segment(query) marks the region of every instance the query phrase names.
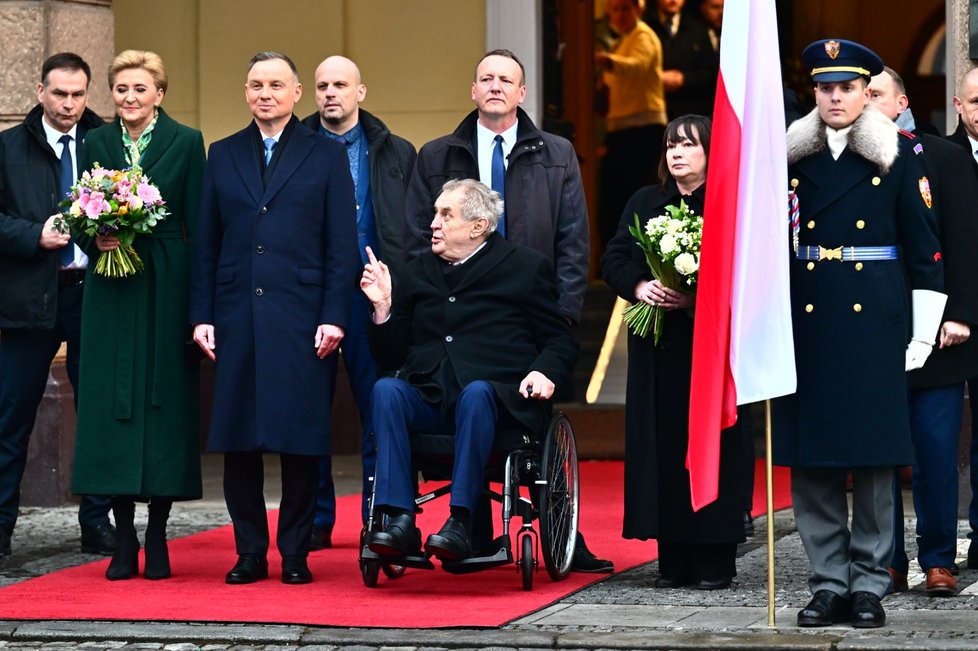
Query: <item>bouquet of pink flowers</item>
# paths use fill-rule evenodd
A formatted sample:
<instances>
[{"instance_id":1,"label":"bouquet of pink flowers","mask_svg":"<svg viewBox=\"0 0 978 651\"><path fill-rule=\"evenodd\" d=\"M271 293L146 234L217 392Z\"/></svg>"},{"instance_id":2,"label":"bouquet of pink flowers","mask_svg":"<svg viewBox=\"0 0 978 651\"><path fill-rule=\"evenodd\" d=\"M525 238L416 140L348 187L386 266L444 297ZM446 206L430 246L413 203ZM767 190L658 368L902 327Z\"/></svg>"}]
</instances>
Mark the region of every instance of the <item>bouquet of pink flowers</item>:
<instances>
[{"instance_id":1,"label":"bouquet of pink flowers","mask_svg":"<svg viewBox=\"0 0 978 651\"><path fill-rule=\"evenodd\" d=\"M158 188L146 177L138 166L122 170L107 170L96 163L92 170L84 172L67 197L61 203L62 215L54 224L62 232L82 233L91 237L113 235L119 239L120 247L99 254L94 271L103 276L118 278L132 275L143 268L143 263L132 246L137 234L150 234L158 222L169 214Z\"/></svg>"},{"instance_id":2,"label":"bouquet of pink flowers","mask_svg":"<svg viewBox=\"0 0 978 651\"><path fill-rule=\"evenodd\" d=\"M636 213L634 225L628 228L642 250L652 276L668 288L687 293L693 293L697 284L703 223L703 217L694 214L682 200L679 206L666 205L664 214L650 219L643 228ZM661 306L655 306L639 301L624 310L622 319L634 333L644 338L652 331L655 345L659 342L662 330L663 310Z\"/></svg>"}]
</instances>

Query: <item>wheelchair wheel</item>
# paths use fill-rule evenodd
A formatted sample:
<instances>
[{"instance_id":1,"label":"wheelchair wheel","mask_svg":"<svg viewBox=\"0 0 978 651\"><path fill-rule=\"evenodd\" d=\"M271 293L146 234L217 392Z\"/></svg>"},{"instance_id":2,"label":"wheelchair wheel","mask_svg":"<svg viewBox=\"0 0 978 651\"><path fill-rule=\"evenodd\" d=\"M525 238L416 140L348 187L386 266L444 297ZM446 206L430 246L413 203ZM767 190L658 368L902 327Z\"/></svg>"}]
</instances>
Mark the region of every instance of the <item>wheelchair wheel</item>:
<instances>
[{"instance_id":1,"label":"wheelchair wheel","mask_svg":"<svg viewBox=\"0 0 978 651\"><path fill-rule=\"evenodd\" d=\"M361 560L359 563L363 582L366 587L373 588L377 586L381 564L379 561L373 560Z\"/></svg>"},{"instance_id":2,"label":"wheelchair wheel","mask_svg":"<svg viewBox=\"0 0 978 651\"><path fill-rule=\"evenodd\" d=\"M534 564L535 566L534 556L533 537L529 534L524 534L521 538L521 555L519 561L519 565L522 581L522 586L524 591L532 591Z\"/></svg>"},{"instance_id":3,"label":"wheelchair wheel","mask_svg":"<svg viewBox=\"0 0 978 651\"><path fill-rule=\"evenodd\" d=\"M564 579L569 573L577 534L579 511L579 486L578 463L575 439L570 423L564 414L558 413L552 420L544 441L540 474L546 484L539 488L539 525L543 559L549 576L555 581Z\"/></svg>"}]
</instances>

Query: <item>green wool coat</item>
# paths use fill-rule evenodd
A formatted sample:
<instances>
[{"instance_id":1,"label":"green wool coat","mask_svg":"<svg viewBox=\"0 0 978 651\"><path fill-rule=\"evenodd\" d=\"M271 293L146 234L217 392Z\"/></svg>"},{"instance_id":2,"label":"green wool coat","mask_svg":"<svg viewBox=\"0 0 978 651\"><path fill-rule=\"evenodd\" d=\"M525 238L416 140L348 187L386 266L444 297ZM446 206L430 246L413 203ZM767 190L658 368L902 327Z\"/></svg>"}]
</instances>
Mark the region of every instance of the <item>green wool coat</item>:
<instances>
[{"instance_id":1,"label":"green wool coat","mask_svg":"<svg viewBox=\"0 0 978 651\"><path fill-rule=\"evenodd\" d=\"M159 190L171 214L149 236L137 235L134 246L146 268L132 276L116 279L93 274L98 251L93 244L87 252L91 259L86 277L83 307L77 433L72 491L78 494L122 495L195 499L201 496L197 357L189 355L188 291L197 211L205 158L201 132L181 125L160 110L155 130L139 164ZM90 169L96 161L109 170L127 168L119 118L113 122L88 133L81 170Z\"/></svg>"}]
</instances>

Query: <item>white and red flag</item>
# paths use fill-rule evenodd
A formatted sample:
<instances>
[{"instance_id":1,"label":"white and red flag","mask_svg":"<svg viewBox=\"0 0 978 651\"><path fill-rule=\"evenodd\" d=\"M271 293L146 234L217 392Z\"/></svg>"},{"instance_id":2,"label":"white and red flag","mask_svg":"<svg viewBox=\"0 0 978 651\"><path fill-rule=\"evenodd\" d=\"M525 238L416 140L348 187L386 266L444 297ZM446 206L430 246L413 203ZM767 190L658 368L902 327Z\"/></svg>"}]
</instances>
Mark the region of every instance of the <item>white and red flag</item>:
<instances>
[{"instance_id":1,"label":"white and red flag","mask_svg":"<svg viewBox=\"0 0 978 651\"><path fill-rule=\"evenodd\" d=\"M785 123L775 0L726 0L722 30L720 66L710 148L701 257L695 312L688 460L693 510L698 510L717 499L721 429L735 424L737 406L795 392L796 382L789 300L789 236Z\"/></svg>"}]
</instances>

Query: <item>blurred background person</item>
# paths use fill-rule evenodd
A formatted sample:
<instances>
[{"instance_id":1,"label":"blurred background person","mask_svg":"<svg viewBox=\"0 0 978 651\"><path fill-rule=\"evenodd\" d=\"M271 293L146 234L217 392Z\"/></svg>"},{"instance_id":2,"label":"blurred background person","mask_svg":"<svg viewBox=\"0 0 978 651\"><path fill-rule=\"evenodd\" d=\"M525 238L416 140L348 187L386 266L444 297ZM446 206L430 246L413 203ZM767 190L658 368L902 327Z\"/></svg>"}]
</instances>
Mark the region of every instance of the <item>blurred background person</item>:
<instances>
[{"instance_id":1,"label":"blurred background person","mask_svg":"<svg viewBox=\"0 0 978 651\"><path fill-rule=\"evenodd\" d=\"M660 184L643 188L628 200L615 236L602 259L603 278L618 295L629 301L640 301L666 309L660 343L628 333L628 371L626 397L625 508L623 532L624 538L658 541L660 575L654 586L661 588L693 587L708 590L727 588L736 574L736 545L745 540L738 490L741 443L739 424L722 431L718 500L697 512L692 512L686 457L688 442L688 417L692 360L693 326L692 310L696 296L670 289L653 279L642 251L628 229L637 214L641 223L665 213L665 207L684 201L693 213L703 215L711 126L709 118L690 114L668 123L659 164Z\"/></svg>"},{"instance_id":2,"label":"blurred background person","mask_svg":"<svg viewBox=\"0 0 978 651\"><path fill-rule=\"evenodd\" d=\"M145 538L145 578L164 579L171 574L166 539L166 524L173 500L200 499L201 485L198 420L198 359L189 345L188 297L192 247L205 157L201 132L176 123L160 106L169 84L161 57L151 52L128 50L118 54L109 67L109 83L117 115L113 122L89 133L82 169L90 169L96 161L109 170L140 166L160 192L170 213L148 236L138 235L133 246L145 265L144 270L126 278L110 278L88 271L82 315L82 352L79 375L85 380L80 395L73 484L74 493L110 495L118 534L117 549L105 574L110 581L137 576L139 544L134 526L134 501L149 501L149 518ZM90 256L119 247L119 240L113 236L98 236Z\"/></svg>"},{"instance_id":3,"label":"blurred background person","mask_svg":"<svg viewBox=\"0 0 978 651\"><path fill-rule=\"evenodd\" d=\"M602 247L606 247L613 236L625 201L638 189L654 182L662 134L667 120L662 78L662 44L649 26L640 20L641 10L639 0L605 0L607 20L617 39L610 50L595 50L596 67L603 71L603 83L607 89L608 103L605 121L606 134L605 139L606 151L601 164L601 184L599 214Z\"/></svg>"},{"instance_id":4,"label":"blurred background person","mask_svg":"<svg viewBox=\"0 0 978 651\"><path fill-rule=\"evenodd\" d=\"M663 47L663 81L669 118L690 114L712 115L719 64L719 59L708 32L703 23L684 12L685 0L653 0L645 10L645 20L658 36Z\"/></svg>"}]
</instances>

